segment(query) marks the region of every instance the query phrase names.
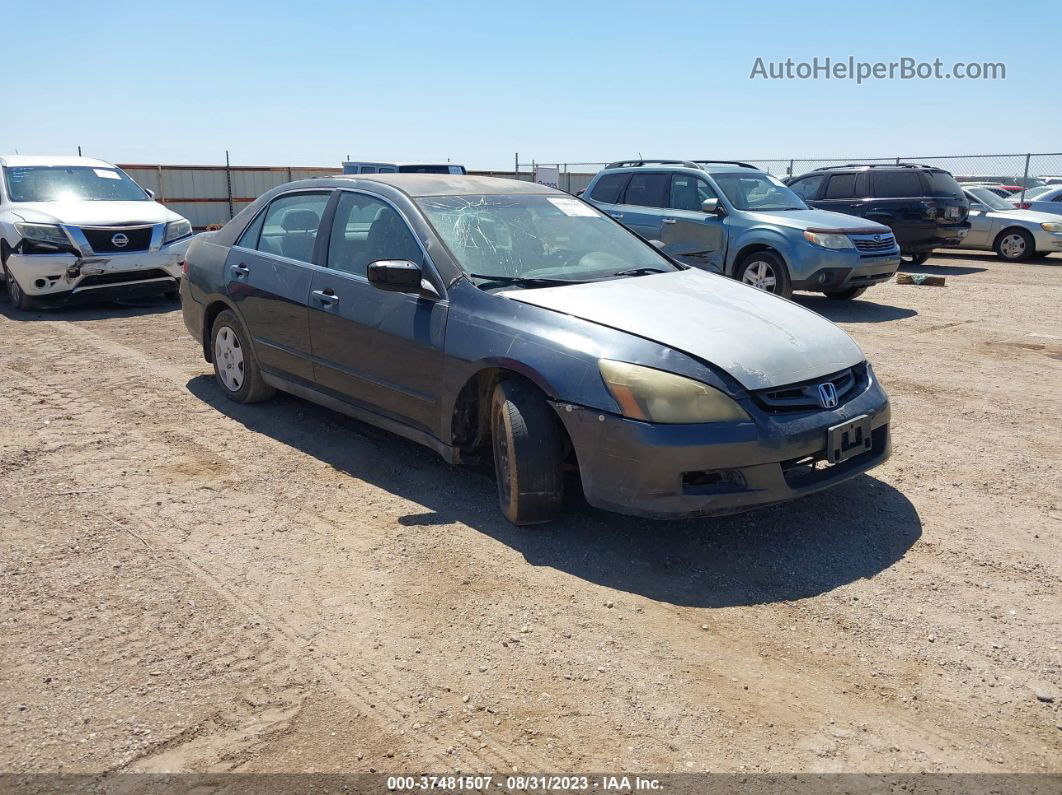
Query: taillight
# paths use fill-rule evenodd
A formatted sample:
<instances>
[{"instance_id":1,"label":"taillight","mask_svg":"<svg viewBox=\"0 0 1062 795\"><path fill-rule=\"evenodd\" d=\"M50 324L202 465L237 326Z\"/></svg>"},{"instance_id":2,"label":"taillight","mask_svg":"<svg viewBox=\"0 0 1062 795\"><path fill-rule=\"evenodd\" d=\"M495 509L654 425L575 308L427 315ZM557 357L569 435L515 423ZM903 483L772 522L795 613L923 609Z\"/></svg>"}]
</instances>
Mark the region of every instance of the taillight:
<instances>
[{"instance_id":1,"label":"taillight","mask_svg":"<svg viewBox=\"0 0 1062 795\"><path fill-rule=\"evenodd\" d=\"M183 276L188 276L189 268L187 258L181 262L181 268Z\"/></svg>"},{"instance_id":2,"label":"taillight","mask_svg":"<svg viewBox=\"0 0 1062 795\"><path fill-rule=\"evenodd\" d=\"M1015 207L1019 209L1030 209L1031 204L1027 202L1015 202Z\"/></svg>"}]
</instances>

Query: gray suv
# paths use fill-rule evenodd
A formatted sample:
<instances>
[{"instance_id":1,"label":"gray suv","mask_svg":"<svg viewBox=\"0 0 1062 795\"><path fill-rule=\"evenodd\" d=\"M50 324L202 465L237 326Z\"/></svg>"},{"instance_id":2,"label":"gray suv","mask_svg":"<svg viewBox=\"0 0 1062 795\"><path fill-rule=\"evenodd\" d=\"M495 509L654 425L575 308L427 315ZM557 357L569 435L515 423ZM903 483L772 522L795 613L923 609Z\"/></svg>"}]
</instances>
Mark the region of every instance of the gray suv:
<instances>
[{"instance_id":1,"label":"gray suv","mask_svg":"<svg viewBox=\"0 0 1062 795\"><path fill-rule=\"evenodd\" d=\"M613 162L595 176L582 197L683 263L732 277L758 288L787 298L795 290L817 291L839 300L855 299L873 285L889 280L900 266L900 251L888 226L843 214L812 209L779 179L746 163L725 161L639 160Z\"/></svg>"}]
</instances>

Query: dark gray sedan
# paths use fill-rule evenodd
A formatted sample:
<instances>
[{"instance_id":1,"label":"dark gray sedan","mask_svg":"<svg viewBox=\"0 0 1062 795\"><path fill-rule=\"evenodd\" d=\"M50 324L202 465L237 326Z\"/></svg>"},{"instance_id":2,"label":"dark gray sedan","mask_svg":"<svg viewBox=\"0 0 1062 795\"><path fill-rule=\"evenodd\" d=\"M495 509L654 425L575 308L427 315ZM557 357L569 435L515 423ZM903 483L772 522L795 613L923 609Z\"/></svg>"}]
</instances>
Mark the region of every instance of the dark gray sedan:
<instances>
[{"instance_id":1,"label":"dark gray sedan","mask_svg":"<svg viewBox=\"0 0 1062 795\"><path fill-rule=\"evenodd\" d=\"M798 305L720 276L684 267L578 198L543 186L516 181L465 176L365 175L293 182L267 192L218 232L197 237L188 249L182 288L184 318L227 397L245 403L266 399L279 388L426 444L452 463L493 460L502 512L517 525L549 521L562 509L565 482L577 477L590 504L622 513L661 518L729 513L793 498L837 484L881 463L889 453L889 403L859 347L838 327Z\"/></svg>"}]
</instances>

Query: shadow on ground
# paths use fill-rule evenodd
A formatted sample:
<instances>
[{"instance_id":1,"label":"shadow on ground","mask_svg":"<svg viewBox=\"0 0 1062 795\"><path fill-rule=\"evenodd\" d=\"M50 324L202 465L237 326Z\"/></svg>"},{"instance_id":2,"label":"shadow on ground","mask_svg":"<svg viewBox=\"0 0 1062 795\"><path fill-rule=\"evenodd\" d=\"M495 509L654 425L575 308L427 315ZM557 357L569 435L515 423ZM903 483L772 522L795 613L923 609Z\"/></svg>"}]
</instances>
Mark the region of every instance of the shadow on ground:
<instances>
[{"instance_id":1,"label":"shadow on ground","mask_svg":"<svg viewBox=\"0 0 1062 795\"><path fill-rule=\"evenodd\" d=\"M909 273L921 273L946 276L951 275L969 275L986 271L987 267L979 267L966 265L962 266L943 265L932 262L927 262L920 265L905 262L900 264L899 271ZM946 259L951 255L933 254L933 260ZM968 262L971 259L967 256L955 257L954 259Z\"/></svg>"},{"instance_id":2,"label":"shadow on ground","mask_svg":"<svg viewBox=\"0 0 1062 795\"><path fill-rule=\"evenodd\" d=\"M166 312L180 311L180 303L163 297L120 301L98 302L23 311L16 309L5 297L0 300L0 315L10 320L21 322L49 321L84 322L115 318L168 313Z\"/></svg>"},{"instance_id":3,"label":"shadow on ground","mask_svg":"<svg viewBox=\"0 0 1062 795\"><path fill-rule=\"evenodd\" d=\"M426 448L286 394L259 405L239 405L223 397L211 376L192 378L186 386L193 395L256 433L267 435L357 479L414 503L418 507L397 520L404 526L440 526L460 522L520 552L531 566L547 566L601 586L680 606L723 607L789 601L816 596L856 580L873 577L901 559L921 534L921 522L913 505L900 491L866 474L830 490L765 510L730 517L672 522L651 522L598 511L575 499L563 518L548 525L518 529L504 520L498 510L493 479L482 470L450 466Z\"/></svg>"},{"instance_id":4,"label":"shadow on ground","mask_svg":"<svg viewBox=\"0 0 1062 795\"><path fill-rule=\"evenodd\" d=\"M844 301L834 300L818 294L794 294L793 300L811 310L834 322L859 323L876 323L893 321L912 317L918 314L916 310L908 307L899 307L874 300L877 296L872 288L860 299Z\"/></svg>"}]
</instances>

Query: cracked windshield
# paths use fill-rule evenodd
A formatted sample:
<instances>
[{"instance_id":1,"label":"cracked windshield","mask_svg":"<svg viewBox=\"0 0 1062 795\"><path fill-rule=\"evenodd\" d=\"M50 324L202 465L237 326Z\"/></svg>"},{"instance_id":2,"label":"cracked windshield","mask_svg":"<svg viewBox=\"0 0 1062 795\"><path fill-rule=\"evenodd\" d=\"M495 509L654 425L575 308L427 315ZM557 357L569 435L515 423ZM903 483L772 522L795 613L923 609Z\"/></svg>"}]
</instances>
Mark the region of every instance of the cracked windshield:
<instances>
[{"instance_id":1,"label":"cracked windshield","mask_svg":"<svg viewBox=\"0 0 1062 795\"><path fill-rule=\"evenodd\" d=\"M418 200L419 204L463 269L484 289L553 286L680 270L656 250L582 201L569 197L537 195L476 195L433 197Z\"/></svg>"}]
</instances>

